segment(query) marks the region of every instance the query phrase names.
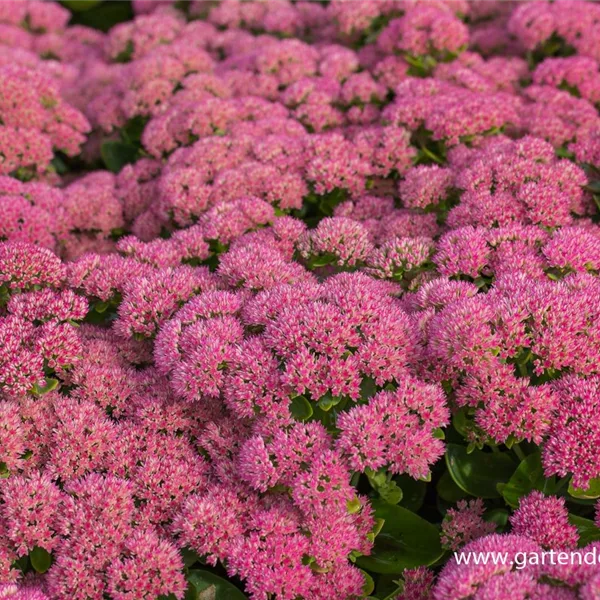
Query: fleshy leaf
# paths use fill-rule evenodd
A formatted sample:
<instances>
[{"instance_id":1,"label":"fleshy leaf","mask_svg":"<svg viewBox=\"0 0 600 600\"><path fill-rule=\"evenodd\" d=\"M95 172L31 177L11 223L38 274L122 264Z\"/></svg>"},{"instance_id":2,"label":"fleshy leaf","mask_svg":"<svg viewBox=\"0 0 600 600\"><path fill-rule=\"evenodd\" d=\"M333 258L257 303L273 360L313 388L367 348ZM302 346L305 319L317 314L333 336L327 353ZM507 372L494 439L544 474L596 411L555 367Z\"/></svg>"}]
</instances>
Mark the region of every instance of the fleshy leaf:
<instances>
[{"instance_id":1,"label":"fleshy leaf","mask_svg":"<svg viewBox=\"0 0 600 600\"><path fill-rule=\"evenodd\" d=\"M497 488L498 483L503 483L509 480L515 469L515 462L507 453L488 453L478 450L474 450L469 454L466 447L456 444L446 444L446 461L450 475L456 484L463 490L471 495L483 498L497 498L501 496Z\"/></svg>"},{"instance_id":2,"label":"fleshy leaf","mask_svg":"<svg viewBox=\"0 0 600 600\"><path fill-rule=\"evenodd\" d=\"M369 556L364 556L357 559L358 566L371 572L389 574L401 574L403 570L435 563L443 554L438 530L435 526L416 514L404 508L381 501L372 501L376 517L384 520L383 526L376 538L373 553Z\"/></svg>"}]
</instances>

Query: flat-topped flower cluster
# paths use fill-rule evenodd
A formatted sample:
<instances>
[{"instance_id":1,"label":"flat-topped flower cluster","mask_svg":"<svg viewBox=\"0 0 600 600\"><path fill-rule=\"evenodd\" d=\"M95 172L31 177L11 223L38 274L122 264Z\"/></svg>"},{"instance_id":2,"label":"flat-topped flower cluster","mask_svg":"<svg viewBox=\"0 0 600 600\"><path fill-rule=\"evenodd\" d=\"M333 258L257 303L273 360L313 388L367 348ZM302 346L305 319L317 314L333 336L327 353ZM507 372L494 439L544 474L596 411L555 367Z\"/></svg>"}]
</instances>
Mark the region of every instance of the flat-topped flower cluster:
<instances>
[{"instance_id":1,"label":"flat-topped flower cluster","mask_svg":"<svg viewBox=\"0 0 600 600\"><path fill-rule=\"evenodd\" d=\"M592 599L600 596L598 567L520 570L457 564L451 551L538 552L599 544L600 517L594 523L593 502L600 493L600 5L579 0L521 2L416 0L189 2L133 0L134 16L105 32L72 23L72 13L56 2L0 3L0 598L19 600L184 600L208 588L258 600L411 600ZM422 537L420 550L410 548L411 526Z\"/></svg>"}]
</instances>

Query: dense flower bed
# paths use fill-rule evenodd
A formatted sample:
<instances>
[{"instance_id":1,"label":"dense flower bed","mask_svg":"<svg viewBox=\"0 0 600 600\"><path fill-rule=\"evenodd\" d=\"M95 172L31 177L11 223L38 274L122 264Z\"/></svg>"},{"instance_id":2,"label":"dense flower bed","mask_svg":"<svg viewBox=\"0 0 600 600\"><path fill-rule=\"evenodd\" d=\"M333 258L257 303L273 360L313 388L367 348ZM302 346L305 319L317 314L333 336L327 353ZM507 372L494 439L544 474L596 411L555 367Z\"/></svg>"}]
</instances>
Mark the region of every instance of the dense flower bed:
<instances>
[{"instance_id":1,"label":"dense flower bed","mask_svg":"<svg viewBox=\"0 0 600 600\"><path fill-rule=\"evenodd\" d=\"M530 566L458 564L454 551L532 553L600 547L600 319L600 4L578 0L516 2L449 0L266 1L86 3L24 1L0 3L0 597L16 600L507 600L592 600L600 598L600 567L593 565Z\"/></svg>"}]
</instances>

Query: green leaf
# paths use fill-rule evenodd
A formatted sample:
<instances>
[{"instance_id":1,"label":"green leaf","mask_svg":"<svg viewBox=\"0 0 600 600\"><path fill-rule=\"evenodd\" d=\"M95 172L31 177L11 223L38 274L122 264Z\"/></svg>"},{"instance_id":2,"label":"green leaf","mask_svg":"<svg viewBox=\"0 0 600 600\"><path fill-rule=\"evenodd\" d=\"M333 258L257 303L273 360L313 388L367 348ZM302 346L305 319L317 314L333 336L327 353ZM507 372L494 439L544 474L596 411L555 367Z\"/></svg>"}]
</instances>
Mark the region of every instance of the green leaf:
<instances>
[{"instance_id":1,"label":"green leaf","mask_svg":"<svg viewBox=\"0 0 600 600\"><path fill-rule=\"evenodd\" d=\"M403 496L402 490L393 479L389 479L387 471L384 468L377 471L367 468L365 472L371 486L381 497L385 501L391 504L398 504Z\"/></svg>"},{"instance_id":2,"label":"green leaf","mask_svg":"<svg viewBox=\"0 0 600 600\"><path fill-rule=\"evenodd\" d=\"M573 487L572 482L569 483L568 492L573 497L580 499L595 499L600 497L600 478L590 479L587 489L581 489Z\"/></svg>"},{"instance_id":3,"label":"green leaf","mask_svg":"<svg viewBox=\"0 0 600 600\"><path fill-rule=\"evenodd\" d=\"M600 539L600 528L598 528L592 520L584 518L574 514L569 514L569 522L577 527L580 538L578 543L579 547L583 547L592 542L599 541Z\"/></svg>"},{"instance_id":4,"label":"green leaf","mask_svg":"<svg viewBox=\"0 0 600 600\"><path fill-rule=\"evenodd\" d=\"M67 165L61 156L55 155L51 162L51 164L55 170L57 174L62 175L66 174L69 170Z\"/></svg>"},{"instance_id":5,"label":"green leaf","mask_svg":"<svg viewBox=\"0 0 600 600\"><path fill-rule=\"evenodd\" d=\"M375 573L394 574L401 574L404 569L413 568L423 565L430 565L437 561L443 554L438 531L435 526L416 514L402 507L375 500L372 503L375 510L375 516L385 521L375 541L375 546L371 556L360 556L356 562L359 567Z\"/></svg>"},{"instance_id":6,"label":"green leaf","mask_svg":"<svg viewBox=\"0 0 600 600\"><path fill-rule=\"evenodd\" d=\"M146 125L149 119L146 117L138 115L127 122L120 132L121 140L127 143L139 144Z\"/></svg>"},{"instance_id":7,"label":"green leaf","mask_svg":"<svg viewBox=\"0 0 600 600\"><path fill-rule=\"evenodd\" d=\"M373 592L375 588L375 584L373 579L365 570L360 570L365 580L365 583L362 589L363 591L363 596L365 597L369 596Z\"/></svg>"},{"instance_id":8,"label":"green leaf","mask_svg":"<svg viewBox=\"0 0 600 600\"><path fill-rule=\"evenodd\" d=\"M105 302L99 302L94 305L94 310L95 308L96 312L101 313L105 312L109 307L111 303Z\"/></svg>"},{"instance_id":9,"label":"green leaf","mask_svg":"<svg viewBox=\"0 0 600 600\"><path fill-rule=\"evenodd\" d=\"M52 557L50 553L44 549L36 546L30 553L29 556L32 566L36 572L41 573L45 573L50 567L52 561Z\"/></svg>"},{"instance_id":10,"label":"green leaf","mask_svg":"<svg viewBox=\"0 0 600 600\"><path fill-rule=\"evenodd\" d=\"M191 570L187 578L189 583L188 593L193 594L188 598L186 594L186 600L248 600L244 593L227 580L207 570Z\"/></svg>"},{"instance_id":11,"label":"green leaf","mask_svg":"<svg viewBox=\"0 0 600 600\"><path fill-rule=\"evenodd\" d=\"M300 421L307 421L313 414L313 408L307 398L303 396L298 396L292 400L290 404L290 411L294 418Z\"/></svg>"},{"instance_id":12,"label":"green leaf","mask_svg":"<svg viewBox=\"0 0 600 600\"><path fill-rule=\"evenodd\" d=\"M381 575L377 578L376 591L376 597L381 600L396 600L404 590L404 582L395 575Z\"/></svg>"},{"instance_id":13,"label":"green leaf","mask_svg":"<svg viewBox=\"0 0 600 600\"><path fill-rule=\"evenodd\" d=\"M600 192L600 181L592 181L583 188L593 193L599 194Z\"/></svg>"},{"instance_id":14,"label":"green leaf","mask_svg":"<svg viewBox=\"0 0 600 600\"><path fill-rule=\"evenodd\" d=\"M377 393L377 386L375 380L369 377L365 377L362 381L360 387L361 400L366 401L370 398Z\"/></svg>"},{"instance_id":15,"label":"green leaf","mask_svg":"<svg viewBox=\"0 0 600 600\"><path fill-rule=\"evenodd\" d=\"M318 196L319 204L319 209L324 216L333 216L334 208L346 199L348 195L347 190L342 188L335 188L329 192L322 195Z\"/></svg>"},{"instance_id":16,"label":"green leaf","mask_svg":"<svg viewBox=\"0 0 600 600\"><path fill-rule=\"evenodd\" d=\"M505 527L508 521L509 514L507 510L502 508L497 508L486 511L483 517L485 521L490 522L496 524L497 528L501 530Z\"/></svg>"},{"instance_id":17,"label":"green leaf","mask_svg":"<svg viewBox=\"0 0 600 600\"><path fill-rule=\"evenodd\" d=\"M460 500L468 496L468 494L457 485L452 478L448 470L446 470L440 478L436 486L436 491L440 498L451 504L454 504Z\"/></svg>"},{"instance_id":18,"label":"green leaf","mask_svg":"<svg viewBox=\"0 0 600 600\"><path fill-rule=\"evenodd\" d=\"M374 538L380 533L386 521L382 518L377 518L376 516L374 525L372 531Z\"/></svg>"},{"instance_id":19,"label":"green leaf","mask_svg":"<svg viewBox=\"0 0 600 600\"><path fill-rule=\"evenodd\" d=\"M67 8L74 12L80 12L89 10L100 4L102 0L61 0L61 3Z\"/></svg>"},{"instance_id":20,"label":"green leaf","mask_svg":"<svg viewBox=\"0 0 600 600\"><path fill-rule=\"evenodd\" d=\"M444 162L442 158L436 155L436 154L426 147L422 147L420 150L423 156L430 160L434 163L441 164Z\"/></svg>"},{"instance_id":21,"label":"green leaf","mask_svg":"<svg viewBox=\"0 0 600 600\"><path fill-rule=\"evenodd\" d=\"M15 560L13 564L18 569L23 573L30 572L30 562L29 555L24 555Z\"/></svg>"},{"instance_id":22,"label":"green leaf","mask_svg":"<svg viewBox=\"0 0 600 600\"><path fill-rule=\"evenodd\" d=\"M385 485L378 488L377 490L382 499L388 503L393 505L397 504L401 501L403 496L403 492L401 488L392 480Z\"/></svg>"},{"instance_id":23,"label":"green leaf","mask_svg":"<svg viewBox=\"0 0 600 600\"><path fill-rule=\"evenodd\" d=\"M101 156L107 168L114 173L118 173L126 165L135 162L138 157L138 148L132 144L118 141L109 140L104 142L101 146Z\"/></svg>"},{"instance_id":24,"label":"green leaf","mask_svg":"<svg viewBox=\"0 0 600 600\"><path fill-rule=\"evenodd\" d=\"M308 262L308 266L310 269L323 267L331 264L337 260L337 258L335 255L328 253L311 256Z\"/></svg>"},{"instance_id":25,"label":"green leaf","mask_svg":"<svg viewBox=\"0 0 600 600\"><path fill-rule=\"evenodd\" d=\"M544 475L540 452L535 452L524 459L519 465L507 483L501 489L501 493L507 503L514 508L518 507L520 498L534 490L544 491L551 493L555 486L554 480L547 480Z\"/></svg>"},{"instance_id":26,"label":"green leaf","mask_svg":"<svg viewBox=\"0 0 600 600\"><path fill-rule=\"evenodd\" d=\"M473 421L469 418L468 413L468 407L462 407L452 415L452 424L458 433L466 439L472 428Z\"/></svg>"},{"instance_id":27,"label":"green leaf","mask_svg":"<svg viewBox=\"0 0 600 600\"><path fill-rule=\"evenodd\" d=\"M445 440L445 433L443 429L441 428L437 428L433 430L433 437L437 439L444 440Z\"/></svg>"},{"instance_id":28,"label":"green leaf","mask_svg":"<svg viewBox=\"0 0 600 600\"><path fill-rule=\"evenodd\" d=\"M198 554L194 551L188 548L184 548L181 552L184 564L184 566L188 568L192 566L198 562L202 562Z\"/></svg>"},{"instance_id":29,"label":"green leaf","mask_svg":"<svg viewBox=\"0 0 600 600\"><path fill-rule=\"evenodd\" d=\"M69 24L72 25L83 25L106 32L116 24L125 21L130 21L133 17L133 12L131 2L127 0L112 0L105 2L101 2L88 10L74 13Z\"/></svg>"},{"instance_id":30,"label":"green leaf","mask_svg":"<svg viewBox=\"0 0 600 600\"><path fill-rule=\"evenodd\" d=\"M353 514L357 513L361 509L362 505L359 499L357 497L352 500L348 500L346 504L347 505L347 509L349 514Z\"/></svg>"},{"instance_id":31,"label":"green leaf","mask_svg":"<svg viewBox=\"0 0 600 600\"><path fill-rule=\"evenodd\" d=\"M572 159L574 158L574 154L564 147L560 147L555 150L557 156L561 158L565 158Z\"/></svg>"},{"instance_id":32,"label":"green leaf","mask_svg":"<svg viewBox=\"0 0 600 600\"><path fill-rule=\"evenodd\" d=\"M43 395L48 393L54 390L58 386L59 382L57 379L51 378L45 378L45 386L39 386L38 384L34 384L33 389L32 387L32 392L37 395Z\"/></svg>"},{"instance_id":33,"label":"green leaf","mask_svg":"<svg viewBox=\"0 0 600 600\"><path fill-rule=\"evenodd\" d=\"M326 412L341 402L342 397L338 396L332 396L329 392L322 397L320 399L317 403L318 407Z\"/></svg>"},{"instance_id":34,"label":"green leaf","mask_svg":"<svg viewBox=\"0 0 600 600\"><path fill-rule=\"evenodd\" d=\"M485 453L475 449L469 454L466 447L456 444L446 444L446 463L451 476L457 486L471 495L483 498L497 498L501 496L497 488L498 483L508 482L515 469L515 464L510 456L504 453Z\"/></svg>"},{"instance_id":35,"label":"green leaf","mask_svg":"<svg viewBox=\"0 0 600 600\"><path fill-rule=\"evenodd\" d=\"M427 486L425 482L414 479L407 475L404 475L393 478L402 491L403 496L399 504L403 507L414 512L418 511L422 505L426 494Z\"/></svg>"}]
</instances>

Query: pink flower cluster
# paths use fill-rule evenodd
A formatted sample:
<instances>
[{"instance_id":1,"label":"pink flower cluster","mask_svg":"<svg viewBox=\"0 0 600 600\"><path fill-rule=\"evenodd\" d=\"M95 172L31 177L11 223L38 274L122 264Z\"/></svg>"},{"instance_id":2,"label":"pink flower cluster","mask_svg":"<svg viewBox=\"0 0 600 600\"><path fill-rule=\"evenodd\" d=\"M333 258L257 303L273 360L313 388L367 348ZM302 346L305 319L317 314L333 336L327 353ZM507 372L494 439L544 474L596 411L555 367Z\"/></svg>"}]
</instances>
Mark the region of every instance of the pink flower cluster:
<instances>
[{"instance_id":1,"label":"pink flower cluster","mask_svg":"<svg viewBox=\"0 0 600 600\"><path fill-rule=\"evenodd\" d=\"M376 564L395 522L378 518L387 488L438 489L447 442L484 454L522 446L541 460L540 477L570 479L570 489L592 494L600 478L600 140L599 7L591 2L386 1L133 1L134 17L104 32L68 23L71 14L59 4L29 0L0 7L0 598L35 600L184 600L191 564L203 563L241 586L252 600L357 600L374 594L366 565ZM528 490L505 522L459 484L456 498L428 504L427 519L438 509L440 576L422 568L405 570L403 599L597 599L600 581L597 569L576 566L532 569L459 564L442 551L538 552L576 547L580 535L563 496Z\"/></svg>"},{"instance_id":2,"label":"pink flower cluster","mask_svg":"<svg viewBox=\"0 0 600 600\"><path fill-rule=\"evenodd\" d=\"M579 598L587 600L595 597L598 587L598 570L595 564L586 564L583 560L584 553L598 553L598 542L593 542L577 549L581 554L581 559L562 561L543 559L544 552L551 550L557 554L562 551L573 551L579 539L577 529L569 523L567 510L563 498L546 496L538 491L521 498L520 506L511 517L512 530L510 534L497 534L485 535L467 544L462 550L463 556L467 553L496 553L505 557L505 561L494 564L491 560L486 564L462 564L454 559L450 560L442 570L430 596L436 600L460 600L470 598L498 598L502 597L521 598ZM414 591L427 590L431 585L423 574L414 585Z\"/></svg>"},{"instance_id":3,"label":"pink flower cluster","mask_svg":"<svg viewBox=\"0 0 600 600\"><path fill-rule=\"evenodd\" d=\"M600 335L599 322L592 299L598 292L598 279L586 274L569 276L559 282L533 280L523 273L514 272L501 277L487 294L469 294L469 288L462 289L441 307L423 307L422 319L426 328L427 350L434 379L450 382L455 392L457 405L473 415L473 440L481 436L500 444L510 439L541 442L546 435L558 435L561 440L550 441L545 455L547 473L551 473L564 459L551 450L554 444L561 445L566 440L553 425L558 414L574 427L576 412L565 413L564 394L571 397L579 379L596 376L598 344L594 340ZM584 471L592 466L588 461L582 461L577 465L571 463L572 472ZM587 478L582 475L579 481L587 484Z\"/></svg>"},{"instance_id":4,"label":"pink flower cluster","mask_svg":"<svg viewBox=\"0 0 600 600\"><path fill-rule=\"evenodd\" d=\"M472 541L492 533L495 531L496 527L493 522L486 522L482 517L485 510L483 502L481 498L467 501L463 500L459 501L456 508L451 508L447 511L442 524L442 542L445 547L455 551ZM513 521L515 532L517 527Z\"/></svg>"},{"instance_id":5,"label":"pink flower cluster","mask_svg":"<svg viewBox=\"0 0 600 600\"><path fill-rule=\"evenodd\" d=\"M19 66L5 65L0 68L0 85L3 90L0 100L0 151L2 158L0 169L2 175L13 174L25 179L44 174L49 171L55 150L70 156L77 155L91 127L84 115L62 99L58 85L52 78L45 75L41 68L33 69Z\"/></svg>"},{"instance_id":6,"label":"pink flower cluster","mask_svg":"<svg viewBox=\"0 0 600 600\"><path fill-rule=\"evenodd\" d=\"M597 5L583 5L575 1L568 0L556 4L543 1L528 3L518 6L511 15L507 25L508 31L517 37L522 45L528 50L533 50L551 41L554 36L560 43L572 47L578 55L596 59L600 58L597 46L594 41L594 37L598 30L598 19L600 12Z\"/></svg>"}]
</instances>

